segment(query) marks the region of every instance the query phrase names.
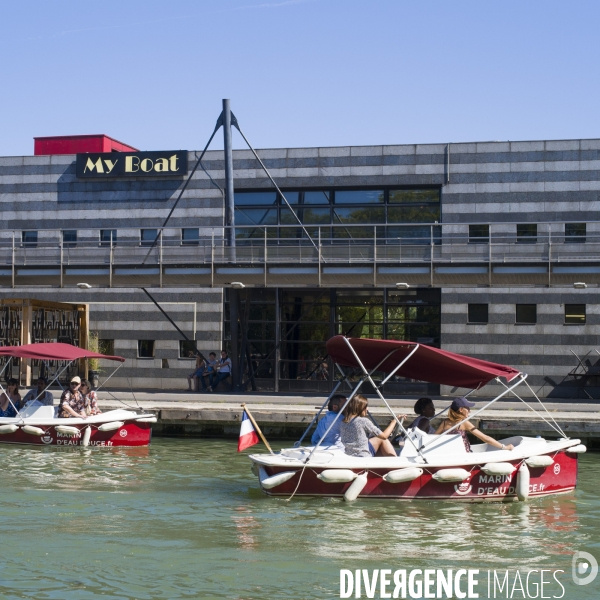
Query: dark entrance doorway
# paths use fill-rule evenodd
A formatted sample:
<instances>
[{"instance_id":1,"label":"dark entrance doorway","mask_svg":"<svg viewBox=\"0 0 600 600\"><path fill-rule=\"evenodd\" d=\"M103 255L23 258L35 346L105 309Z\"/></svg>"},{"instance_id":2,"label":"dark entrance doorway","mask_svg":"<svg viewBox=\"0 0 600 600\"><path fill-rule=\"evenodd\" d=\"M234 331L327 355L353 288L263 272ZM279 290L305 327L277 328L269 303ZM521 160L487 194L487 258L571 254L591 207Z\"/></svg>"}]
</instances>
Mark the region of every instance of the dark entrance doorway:
<instances>
[{"instance_id":1,"label":"dark entrance doorway","mask_svg":"<svg viewBox=\"0 0 600 600\"><path fill-rule=\"evenodd\" d=\"M404 290L388 289L380 290L348 289L281 289L246 289L241 294L239 314L248 314L247 332L252 365L258 388L265 391L292 392L330 392L338 375L327 353L325 344L330 337L341 334L353 337L415 341L440 347L441 294L439 289L419 288ZM418 394L422 393L437 394L439 387L397 378L386 385L389 393ZM229 318L229 294L225 293L224 334L226 348L231 344ZM250 303L249 312L245 310L246 302ZM245 379L250 375L246 364Z\"/></svg>"}]
</instances>

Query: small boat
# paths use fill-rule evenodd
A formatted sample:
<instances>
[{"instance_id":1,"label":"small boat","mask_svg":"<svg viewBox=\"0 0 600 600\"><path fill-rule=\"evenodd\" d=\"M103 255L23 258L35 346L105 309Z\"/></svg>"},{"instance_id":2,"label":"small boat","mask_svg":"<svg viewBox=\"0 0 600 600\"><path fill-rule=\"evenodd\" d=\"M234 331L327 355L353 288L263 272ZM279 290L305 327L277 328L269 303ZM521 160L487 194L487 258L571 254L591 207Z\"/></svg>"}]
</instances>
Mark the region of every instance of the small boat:
<instances>
[{"instance_id":1,"label":"small boat","mask_svg":"<svg viewBox=\"0 0 600 600\"><path fill-rule=\"evenodd\" d=\"M28 402L14 417L0 417L0 444L25 444L67 446L85 446L106 447L129 446L147 446L150 442L153 424L157 419L153 414L122 409L114 410L84 418L58 418L58 406L47 406L36 400ZM38 343L19 346L0 347L0 356L30 358L45 361L66 361L66 365L55 376L48 386L58 379L71 363L77 360L88 358L106 359L120 362L116 370L121 366L125 359L117 356L109 356L89 351L64 343ZM0 391L5 391L0 383Z\"/></svg>"},{"instance_id":2,"label":"small boat","mask_svg":"<svg viewBox=\"0 0 600 600\"><path fill-rule=\"evenodd\" d=\"M484 443L472 445L469 453L461 436L456 430L460 423L440 435L427 434L418 429L406 430L401 422L396 421L406 440L397 457L354 457L332 447L320 448L329 429L315 446L302 446L302 441L327 404L329 397L297 445L274 454L253 454L249 456L263 492L273 496L311 496L342 497L350 501L359 498L384 498L402 500L453 500L473 502L492 501L523 501L529 498L573 492L577 484L578 455L587 449L578 439L569 439L542 403L538 413L557 433L559 440L518 436L497 440L504 445L513 444L514 450L501 449ZM395 375L421 381L477 390L494 379L505 390L468 417L473 418L504 396L511 395L521 400L515 389L526 382L527 375L507 366L453 353L414 342L363 339L336 336L327 341L327 350L342 375L330 396L345 382L352 388L346 405L366 381L370 382L383 403L397 420L382 392L384 384ZM353 388L344 368L363 373ZM375 371L386 374L378 385L373 378Z\"/></svg>"}]
</instances>

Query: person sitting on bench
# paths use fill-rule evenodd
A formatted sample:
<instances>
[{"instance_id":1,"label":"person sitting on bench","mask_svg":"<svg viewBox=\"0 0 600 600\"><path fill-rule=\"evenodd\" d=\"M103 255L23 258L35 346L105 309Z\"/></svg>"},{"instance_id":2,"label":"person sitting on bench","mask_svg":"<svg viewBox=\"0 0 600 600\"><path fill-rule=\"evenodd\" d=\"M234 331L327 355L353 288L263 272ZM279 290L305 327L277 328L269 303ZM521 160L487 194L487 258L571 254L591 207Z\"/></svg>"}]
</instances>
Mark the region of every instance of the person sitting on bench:
<instances>
[{"instance_id":1,"label":"person sitting on bench","mask_svg":"<svg viewBox=\"0 0 600 600\"><path fill-rule=\"evenodd\" d=\"M231 375L231 371L232 362L227 353L224 349L221 353L221 357L218 364L216 366L218 373L216 373L216 378L214 373L211 373L209 377L210 386L207 391L214 391L219 384L225 379Z\"/></svg>"}]
</instances>

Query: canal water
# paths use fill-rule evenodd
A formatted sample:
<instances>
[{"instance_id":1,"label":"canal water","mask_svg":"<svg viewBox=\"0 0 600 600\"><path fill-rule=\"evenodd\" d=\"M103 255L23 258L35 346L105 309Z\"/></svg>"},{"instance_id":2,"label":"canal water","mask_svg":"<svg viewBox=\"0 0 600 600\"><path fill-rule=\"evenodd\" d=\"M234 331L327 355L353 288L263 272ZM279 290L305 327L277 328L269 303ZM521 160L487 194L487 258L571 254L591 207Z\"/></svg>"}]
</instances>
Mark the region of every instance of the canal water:
<instances>
[{"instance_id":1,"label":"canal water","mask_svg":"<svg viewBox=\"0 0 600 600\"><path fill-rule=\"evenodd\" d=\"M327 599L340 597L340 570L372 569L479 569L479 598L487 598L487 570L494 570L503 577L509 570L509 585L514 588L517 569L523 578L531 571L529 589L521 592L518 582L511 598L535 597L537 570L546 569L545 580L552 580L551 571L564 570L556 575L564 587L547 585L543 595L577 600L600 598L600 576L588 586L574 586L571 571L573 553L584 550L600 559L600 453L581 456L579 490L573 495L509 504L410 503L362 500L349 504L337 499L270 499L261 493L246 456L237 454L234 441L155 439L149 448L112 449L44 448L0 446L1 485L0 502L0 598L14 598L86 600L91 598L144 599L209 598L244 600L283 599ZM511 597L497 590L496 598Z\"/></svg>"}]
</instances>

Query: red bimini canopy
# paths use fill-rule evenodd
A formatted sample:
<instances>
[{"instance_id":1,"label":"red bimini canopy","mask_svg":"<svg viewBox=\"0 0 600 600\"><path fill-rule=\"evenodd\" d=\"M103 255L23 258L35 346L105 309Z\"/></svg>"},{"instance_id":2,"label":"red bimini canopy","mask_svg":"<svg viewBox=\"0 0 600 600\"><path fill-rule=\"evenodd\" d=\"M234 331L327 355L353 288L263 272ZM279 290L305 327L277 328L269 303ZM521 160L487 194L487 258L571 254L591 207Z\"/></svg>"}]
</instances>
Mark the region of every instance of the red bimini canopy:
<instances>
[{"instance_id":1,"label":"red bimini canopy","mask_svg":"<svg viewBox=\"0 0 600 600\"><path fill-rule=\"evenodd\" d=\"M109 356L94 352L88 351L66 343L36 343L18 346L8 346L0 347L0 356L7 356L45 360L66 360L71 361L83 358L92 358L105 359L124 362L124 358L116 356Z\"/></svg>"},{"instance_id":2,"label":"red bimini canopy","mask_svg":"<svg viewBox=\"0 0 600 600\"><path fill-rule=\"evenodd\" d=\"M500 376L510 381L520 373L514 368L466 356L419 344L418 349L395 374L399 376L432 383L474 389L481 387L493 379ZM335 336L327 342L327 351L338 365L359 368L359 364L346 342L348 341L367 370L371 370L377 366L380 361L384 361L377 370L386 373L393 371L414 349L418 345L414 342L357 338L344 338L344 336Z\"/></svg>"}]
</instances>

